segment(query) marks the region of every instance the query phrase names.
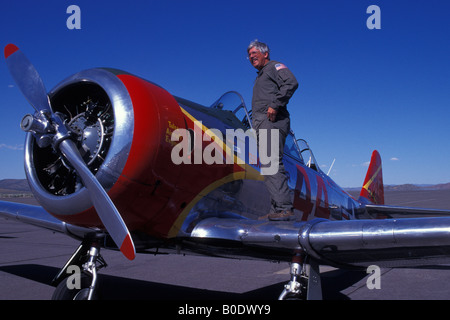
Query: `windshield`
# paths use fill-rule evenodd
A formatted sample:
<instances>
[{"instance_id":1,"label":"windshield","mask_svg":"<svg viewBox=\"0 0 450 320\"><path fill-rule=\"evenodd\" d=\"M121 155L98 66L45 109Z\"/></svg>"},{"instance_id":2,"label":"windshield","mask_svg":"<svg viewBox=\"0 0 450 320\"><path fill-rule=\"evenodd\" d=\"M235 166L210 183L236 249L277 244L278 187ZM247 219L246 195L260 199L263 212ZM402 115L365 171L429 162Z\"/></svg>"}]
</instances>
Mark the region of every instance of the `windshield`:
<instances>
[{"instance_id":1,"label":"windshield","mask_svg":"<svg viewBox=\"0 0 450 320\"><path fill-rule=\"evenodd\" d=\"M306 165L307 166L314 170L319 171L319 168L316 161L311 149L306 141L302 139L298 139L297 142L298 146L300 150L300 153Z\"/></svg>"},{"instance_id":2,"label":"windshield","mask_svg":"<svg viewBox=\"0 0 450 320\"><path fill-rule=\"evenodd\" d=\"M242 97L238 92L234 91L229 91L224 94L216 101L210 106L213 108L232 112L243 124L247 129L252 127L249 113L245 105L244 99Z\"/></svg>"}]
</instances>

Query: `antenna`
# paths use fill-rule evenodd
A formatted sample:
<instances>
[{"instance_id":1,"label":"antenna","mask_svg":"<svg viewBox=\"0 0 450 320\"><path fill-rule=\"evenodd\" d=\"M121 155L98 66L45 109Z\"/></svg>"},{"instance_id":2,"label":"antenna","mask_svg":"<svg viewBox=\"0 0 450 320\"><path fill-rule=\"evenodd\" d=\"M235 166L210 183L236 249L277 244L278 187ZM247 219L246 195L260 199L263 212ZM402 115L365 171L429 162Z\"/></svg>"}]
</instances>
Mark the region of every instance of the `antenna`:
<instances>
[{"instance_id":1,"label":"antenna","mask_svg":"<svg viewBox=\"0 0 450 320\"><path fill-rule=\"evenodd\" d=\"M328 177L334 164L336 159L334 157L334 159L328 171L327 175Z\"/></svg>"}]
</instances>

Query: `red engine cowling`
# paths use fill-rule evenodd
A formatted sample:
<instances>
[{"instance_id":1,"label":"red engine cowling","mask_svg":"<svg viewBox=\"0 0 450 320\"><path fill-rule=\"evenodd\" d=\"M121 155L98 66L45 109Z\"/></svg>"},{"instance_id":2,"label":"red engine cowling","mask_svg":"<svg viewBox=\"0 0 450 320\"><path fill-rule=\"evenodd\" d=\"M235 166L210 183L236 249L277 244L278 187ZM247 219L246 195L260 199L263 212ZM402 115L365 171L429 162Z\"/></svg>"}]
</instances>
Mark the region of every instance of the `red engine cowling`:
<instances>
[{"instance_id":1,"label":"red engine cowling","mask_svg":"<svg viewBox=\"0 0 450 320\"><path fill-rule=\"evenodd\" d=\"M172 146L170 135L174 128L186 128L186 122L176 99L165 90L150 82L118 70L102 69L91 69L74 75L57 85L49 94L54 111L60 113L77 138L77 145L87 165L107 191L130 230L139 229L156 236L169 237L171 229L189 199L185 199L176 189L182 167L173 164L170 157ZM102 228L102 224L93 207L86 190L77 176L65 159L52 151L51 147L40 148L32 135L28 133L25 154L25 170L32 190L36 198L43 207L60 220L76 225Z\"/></svg>"}]
</instances>

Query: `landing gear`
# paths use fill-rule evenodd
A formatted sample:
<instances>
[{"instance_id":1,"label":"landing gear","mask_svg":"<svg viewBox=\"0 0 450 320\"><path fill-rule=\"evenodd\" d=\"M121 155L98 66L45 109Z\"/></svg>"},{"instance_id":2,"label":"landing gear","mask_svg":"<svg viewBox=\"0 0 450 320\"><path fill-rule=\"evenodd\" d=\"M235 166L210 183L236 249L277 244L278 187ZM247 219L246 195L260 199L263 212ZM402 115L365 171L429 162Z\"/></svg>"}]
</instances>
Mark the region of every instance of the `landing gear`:
<instances>
[{"instance_id":1,"label":"landing gear","mask_svg":"<svg viewBox=\"0 0 450 320\"><path fill-rule=\"evenodd\" d=\"M278 299L281 300L322 300L322 292L319 267L318 262L309 256L305 256L304 251L298 251L292 260L290 273L291 277L290 281L285 286L283 291Z\"/></svg>"},{"instance_id":2,"label":"landing gear","mask_svg":"<svg viewBox=\"0 0 450 320\"><path fill-rule=\"evenodd\" d=\"M94 234L86 238L74 253L69 260L53 280L52 284L57 285L56 289L52 297L53 300L94 300L98 298L97 291L97 281L98 283L97 271L102 268L108 266L100 254L100 248L99 244L104 238L104 234Z\"/></svg>"}]
</instances>

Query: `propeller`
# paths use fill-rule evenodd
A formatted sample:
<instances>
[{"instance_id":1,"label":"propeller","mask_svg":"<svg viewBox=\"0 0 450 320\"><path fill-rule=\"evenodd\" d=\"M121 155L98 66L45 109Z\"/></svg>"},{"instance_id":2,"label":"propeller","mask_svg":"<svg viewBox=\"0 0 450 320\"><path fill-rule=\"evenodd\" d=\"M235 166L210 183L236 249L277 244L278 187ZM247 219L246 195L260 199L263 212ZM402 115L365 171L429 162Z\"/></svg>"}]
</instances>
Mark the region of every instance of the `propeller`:
<instances>
[{"instance_id":1,"label":"propeller","mask_svg":"<svg viewBox=\"0 0 450 320\"><path fill-rule=\"evenodd\" d=\"M37 71L32 64L16 45L12 44L8 44L4 49L4 53L7 65L11 75L24 96L37 112L33 115L26 115L23 119L21 125L24 130L33 133L40 147L51 145L56 151L61 153L75 170L81 179L90 196L92 202L101 221L115 243L127 259L133 260L136 254L135 247L128 229L116 207L102 186L86 165L80 154L76 145L71 139L71 133L58 113L53 113L48 95L42 80Z\"/></svg>"}]
</instances>

